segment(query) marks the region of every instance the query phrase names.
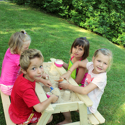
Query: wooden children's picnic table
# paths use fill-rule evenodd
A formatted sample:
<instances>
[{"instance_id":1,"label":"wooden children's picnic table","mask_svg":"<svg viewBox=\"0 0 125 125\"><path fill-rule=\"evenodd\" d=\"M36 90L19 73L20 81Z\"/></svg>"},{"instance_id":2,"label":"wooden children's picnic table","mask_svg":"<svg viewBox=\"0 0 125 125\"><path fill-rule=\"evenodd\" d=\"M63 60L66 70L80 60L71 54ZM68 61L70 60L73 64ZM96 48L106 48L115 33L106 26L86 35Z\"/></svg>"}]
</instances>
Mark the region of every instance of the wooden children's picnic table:
<instances>
[{"instance_id":1,"label":"wooden children's picnic table","mask_svg":"<svg viewBox=\"0 0 125 125\"><path fill-rule=\"evenodd\" d=\"M87 115L87 107L92 106L93 103L87 95L81 95L77 93L76 94L80 101L71 102L59 103L51 104L45 109L40 118L37 124L38 125L46 125L49 119L52 114L64 112L73 111L79 110L79 115L80 121L72 123L66 124L64 125L90 125L95 124L93 125L101 124L105 122L105 120L101 114L97 111L97 112L93 114ZM11 103L9 96L4 94L4 93L0 91L1 95L1 97L4 113L5 118L6 122L7 125L17 125L13 123L10 118L9 115L8 111L10 103ZM35 90L38 97L41 102L42 102L47 99L45 92L40 84L41 83L36 83L36 87ZM53 65L56 70L57 70L60 75L64 74L66 71L63 67L59 68L55 66L53 62L44 62L43 65ZM69 83L73 85L78 86L76 82L70 77L69 79Z\"/></svg>"},{"instance_id":2,"label":"wooden children's picnic table","mask_svg":"<svg viewBox=\"0 0 125 125\"><path fill-rule=\"evenodd\" d=\"M81 95L77 93L76 94L80 100L81 101L70 102L60 103L50 104L47 109L43 112L41 118L40 118L38 123L36 124L39 125L46 125L46 123L47 123L49 119L52 114L64 112L73 111L79 110L80 121L73 123L67 124L70 125L88 125L87 112L87 107L93 106L92 105L93 103L92 102L88 96L86 95ZM47 99L46 95L43 89L39 83L36 83L36 88L35 90L39 99L41 102ZM57 67L53 64L52 63L54 62L48 64L53 65L54 65L55 69L59 72L60 75L64 74L66 71L63 67L59 68ZM78 86L78 84L70 77L69 79L69 83L73 85ZM48 63L46 62L44 62L43 65L43 67Z\"/></svg>"}]
</instances>

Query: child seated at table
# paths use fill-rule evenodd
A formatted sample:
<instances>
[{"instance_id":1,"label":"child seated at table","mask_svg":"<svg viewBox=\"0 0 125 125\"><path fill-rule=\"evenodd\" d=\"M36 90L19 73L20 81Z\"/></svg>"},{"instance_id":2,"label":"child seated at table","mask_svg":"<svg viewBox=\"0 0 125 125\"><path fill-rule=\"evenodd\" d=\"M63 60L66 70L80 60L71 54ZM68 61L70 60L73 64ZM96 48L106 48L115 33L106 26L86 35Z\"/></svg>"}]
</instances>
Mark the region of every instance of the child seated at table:
<instances>
[{"instance_id":1,"label":"child seated at table","mask_svg":"<svg viewBox=\"0 0 125 125\"><path fill-rule=\"evenodd\" d=\"M40 51L35 49L27 49L29 50L25 50L21 55L20 60L20 64L22 73L23 74L19 75L14 84L11 95L11 103L9 109L9 114L11 119L15 124L22 125L27 125L30 123L31 123L30 125L36 125L41 115L41 111L42 112L47 108L50 103L53 103L57 101L58 98L59 97L53 94L49 98L42 102L40 102L35 92L35 84L36 80L37 82L41 81L41 78L44 72L43 67L43 61L44 59ZM48 123L52 121L52 116L51 116L48 122Z\"/></svg>"},{"instance_id":2,"label":"child seated at table","mask_svg":"<svg viewBox=\"0 0 125 125\"><path fill-rule=\"evenodd\" d=\"M91 114L96 112L98 107L103 93L107 83L107 72L110 68L112 63L113 56L111 51L105 48L101 48L101 49L96 50L92 59L92 62L87 62L79 61L75 62L71 68L64 74L60 77L63 78L64 80L64 78L68 80L70 76L74 69L78 68L79 67L86 67L88 69L88 73L86 78L85 81L85 86L83 87L76 86L69 84L64 83L60 83L58 84L59 88L67 89L76 93L78 93L84 95L88 95L88 97L92 100L93 104L91 107L87 107L87 114ZM60 125L72 122L70 112L66 112L62 114L64 114L65 119L64 121L57 124L58 125Z\"/></svg>"}]
</instances>

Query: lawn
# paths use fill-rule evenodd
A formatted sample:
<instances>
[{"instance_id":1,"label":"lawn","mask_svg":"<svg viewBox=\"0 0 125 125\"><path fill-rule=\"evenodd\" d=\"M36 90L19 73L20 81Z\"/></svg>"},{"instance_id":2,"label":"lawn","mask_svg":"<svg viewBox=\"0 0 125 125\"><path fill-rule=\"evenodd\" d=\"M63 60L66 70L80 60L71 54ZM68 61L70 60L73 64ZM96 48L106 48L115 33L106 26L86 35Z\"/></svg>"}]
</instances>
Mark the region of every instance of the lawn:
<instances>
[{"instance_id":1,"label":"lawn","mask_svg":"<svg viewBox=\"0 0 125 125\"><path fill-rule=\"evenodd\" d=\"M125 76L124 78L125 70L125 49L119 47L115 45L109 41L105 38L95 34L91 32L76 26L70 22L66 20L46 13L39 10L34 9L24 6L20 6L7 2L0 2L0 69L1 67L3 58L6 51L8 47L8 42L11 35L16 32L22 30L20 29L25 29L27 32L31 37L32 41L30 47L31 48L35 48L41 50L44 56L45 60L46 61L50 61L50 57L51 58L63 59L67 63L70 56L70 55L69 51L72 44L75 39L79 37L87 37L90 43L90 52L88 60L91 61L93 55L95 50L99 48L107 48L111 50L113 54L113 64L110 71L108 73L108 79L106 88L101 100L100 104L98 108L99 112L105 117L106 121L104 125L124 125L125 123ZM0 100L0 125L6 125L3 112L1 98ZM61 115L54 115L54 117L53 121L48 125L54 125L61 120L63 120L63 116ZM72 113L73 121L74 121L78 120L78 116L79 115L74 112Z\"/></svg>"}]
</instances>

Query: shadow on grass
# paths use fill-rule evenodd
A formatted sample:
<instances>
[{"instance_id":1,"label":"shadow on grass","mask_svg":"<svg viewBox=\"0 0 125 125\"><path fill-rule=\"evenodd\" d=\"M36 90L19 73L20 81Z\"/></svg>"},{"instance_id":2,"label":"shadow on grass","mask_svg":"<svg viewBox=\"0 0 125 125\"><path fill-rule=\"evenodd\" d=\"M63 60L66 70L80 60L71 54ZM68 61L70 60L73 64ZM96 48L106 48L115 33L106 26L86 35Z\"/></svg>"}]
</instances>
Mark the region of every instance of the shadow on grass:
<instances>
[{"instance_id":1,"label":"shadow on grass","mask_svg":"<svg viewBox=\"0 0 125 125\"><path fill-rule=\"evenodd\" d=\"M58 113L60 114L53 114L53 121L47 125L55 125L60 122L64 120L64 117L62 113ZM74 122L79 121L79 113L74 111L72 112L71 113L72 121Z\"/></svg>"}]
</instances>

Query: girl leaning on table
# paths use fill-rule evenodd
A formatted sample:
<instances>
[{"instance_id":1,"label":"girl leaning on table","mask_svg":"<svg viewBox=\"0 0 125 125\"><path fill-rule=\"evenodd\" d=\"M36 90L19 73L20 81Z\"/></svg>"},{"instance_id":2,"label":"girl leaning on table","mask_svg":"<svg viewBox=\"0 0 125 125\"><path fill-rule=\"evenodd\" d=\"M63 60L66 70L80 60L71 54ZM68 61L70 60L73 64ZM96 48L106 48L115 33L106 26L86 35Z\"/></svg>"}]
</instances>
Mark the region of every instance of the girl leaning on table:
<instances>
[{"instance_id":1,"label":"girl leaning on table","mask_svg":"<svg viewBox=\"0 0 125 125\"><path fill-rule=\"evenodd\" d=\"M104 89L107 83L107 70L108 72L112 63L112 52L110 50L103 48L101 49L96 50L92 59L92 62L88 62L88 63L82 61L78 61L75 63L73 65L68 71L68 72L62 75L61 78L67 79L68 80L70 76L70 75L73 71L75 69L79 67L87 68L88 69L88 73L86 78L84 87L75 86L70 84L63 83L59 83L59 88L72 90L73 91L80 94L87 95L92 100L93 104L91 107L87 107L87 112L88 114L95 113L97 110L97 108L101 99L102 95L104 91ZM65 120L62 122L58 123L58 125L59 125L72 122L70 112L66 112L62 114L64 114Z\"/></svg>"},{"instance_id":2,"label":"girl leaning on table","mask_svg":"<svg viewBox=\"0 0 125 125\"><path fill-rule=\"evenodd\" d=\"M11 92L15 81L19 73L20 68L19 61L21 53L25 50L28 49L31 42L31 38L30 37L26 32L25 30L21 30L20 32L17 32L12 35L9 40L9 47L6 52L4 56L3 62L2 63L2 67L0 81L0 88L1 90L4 94L11 95Z\"/></svg>"}]
</instances>

